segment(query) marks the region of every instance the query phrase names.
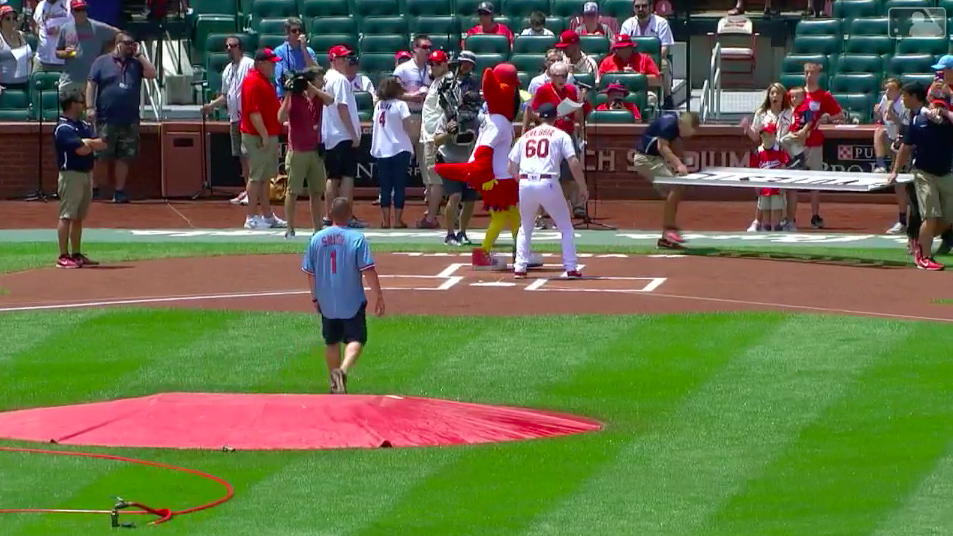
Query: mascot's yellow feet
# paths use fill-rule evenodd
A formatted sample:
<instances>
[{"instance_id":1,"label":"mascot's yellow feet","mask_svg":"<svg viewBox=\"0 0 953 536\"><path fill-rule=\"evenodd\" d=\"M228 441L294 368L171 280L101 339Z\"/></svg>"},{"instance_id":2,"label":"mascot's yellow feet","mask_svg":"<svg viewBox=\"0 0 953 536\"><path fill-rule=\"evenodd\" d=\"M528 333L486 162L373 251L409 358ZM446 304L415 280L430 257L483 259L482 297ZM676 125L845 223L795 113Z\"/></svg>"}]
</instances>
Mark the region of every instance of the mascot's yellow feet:
<instances>
[{"instance_id":1,"label":"mascot's yellow feet","mask_svg":"<svg viewBox=\"0 0 953 536\"><path fill-rule=\"evenodd\" d=\"M478 247L473 249L472 256L471 267L476 270L482 270L503 271L507 270L507 263L501 258L492 256L491 254L482 248Z\"/></svg>"}]
</instances>

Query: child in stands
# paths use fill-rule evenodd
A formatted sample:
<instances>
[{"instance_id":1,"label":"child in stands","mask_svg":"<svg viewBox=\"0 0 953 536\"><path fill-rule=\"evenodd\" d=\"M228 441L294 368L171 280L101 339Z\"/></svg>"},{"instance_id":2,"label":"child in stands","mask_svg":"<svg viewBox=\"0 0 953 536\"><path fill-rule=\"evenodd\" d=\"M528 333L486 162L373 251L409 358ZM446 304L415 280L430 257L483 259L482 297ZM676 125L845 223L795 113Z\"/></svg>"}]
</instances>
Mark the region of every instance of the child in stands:
<instances>
[{"instance_id":1,"label":"child in stands","mask_svg":"<svg viewBox=\"0 0 953 536\"><path fill-rule=\"evenodd\" d=\"M767 123L762 127L761 136L762 145L750 156L750 167L764 169L772 169L784 167L790 163L790 159L787 153L778 144L776 123ZM785 197L781 195L781 190L777 188L760 188L757 204L757 230L762 231L783 231L781 220L786 204Z\"/></svg>"}]
</instances>

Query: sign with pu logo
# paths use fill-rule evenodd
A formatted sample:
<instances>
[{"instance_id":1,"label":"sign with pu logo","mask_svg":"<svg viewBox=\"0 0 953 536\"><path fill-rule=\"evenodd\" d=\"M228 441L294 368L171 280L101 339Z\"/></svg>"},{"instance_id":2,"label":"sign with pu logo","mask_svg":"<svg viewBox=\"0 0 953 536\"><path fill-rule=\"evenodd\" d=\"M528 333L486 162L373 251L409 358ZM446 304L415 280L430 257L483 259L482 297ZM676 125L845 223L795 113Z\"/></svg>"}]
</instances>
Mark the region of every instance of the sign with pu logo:
<instances>
[{"instance_id":1,"label":"sign with pu logo","mask_svg":"<svg viewBox=\"0 0 953 536\"><path fill-rule=\"evenodd\" d=\"M698 172L676 177L659 176L655 177L655 183L697 186L714 186L836 191L863 192L873 191L888 187L887 180L888 174L794 170L780 168L772 169L742 168L707 168ZM913 174L900 174L897 179L898 184L913 181Z\"/></svg>"}]
</instances>

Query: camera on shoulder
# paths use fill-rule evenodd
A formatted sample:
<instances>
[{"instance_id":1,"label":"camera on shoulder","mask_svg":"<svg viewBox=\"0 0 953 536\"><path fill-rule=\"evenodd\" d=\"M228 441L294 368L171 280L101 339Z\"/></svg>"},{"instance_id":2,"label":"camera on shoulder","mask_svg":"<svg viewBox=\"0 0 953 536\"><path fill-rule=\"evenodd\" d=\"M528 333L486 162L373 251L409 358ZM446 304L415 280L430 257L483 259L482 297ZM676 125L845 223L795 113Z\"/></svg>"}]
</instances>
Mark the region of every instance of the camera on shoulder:
<instances>
[{"instance_id":1,"label":"camera on shoulder","mask_svg":"<svg viewBox=\"0 0 953 536\"><path fill-rule=\"evenodd\" d=\"M316 80L316 74L312 71L307 69L299 71L293 71L282 73L282 83L285 90L295 94L301 94L305 92L311 83Z\"/></svg>"}]
</instances>

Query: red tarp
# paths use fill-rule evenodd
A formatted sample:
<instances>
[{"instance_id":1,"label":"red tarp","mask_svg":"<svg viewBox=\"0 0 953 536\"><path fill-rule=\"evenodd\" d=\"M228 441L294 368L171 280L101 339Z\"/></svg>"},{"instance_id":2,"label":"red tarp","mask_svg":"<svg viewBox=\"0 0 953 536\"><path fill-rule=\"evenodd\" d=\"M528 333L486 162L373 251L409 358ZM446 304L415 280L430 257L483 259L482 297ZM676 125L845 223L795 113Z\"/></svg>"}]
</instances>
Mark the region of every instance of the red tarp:
<instances>
[{"instance_id":1,"label":"red tarp","mask_svg":"<svg viewBox=\"0 0 953 536\"><path fill-rule=\"evenodd\" d=\"M562 414L519 408L484 405L415 397L355 395L243 394L165 393L145 397L67 406L29 409L0 413L0 438L77 445L204 449L232 448L242 450L363 448L451 445L511 441L566 435L601 430L601 424L593 420Z\"/></svg>"}]
</instances>

